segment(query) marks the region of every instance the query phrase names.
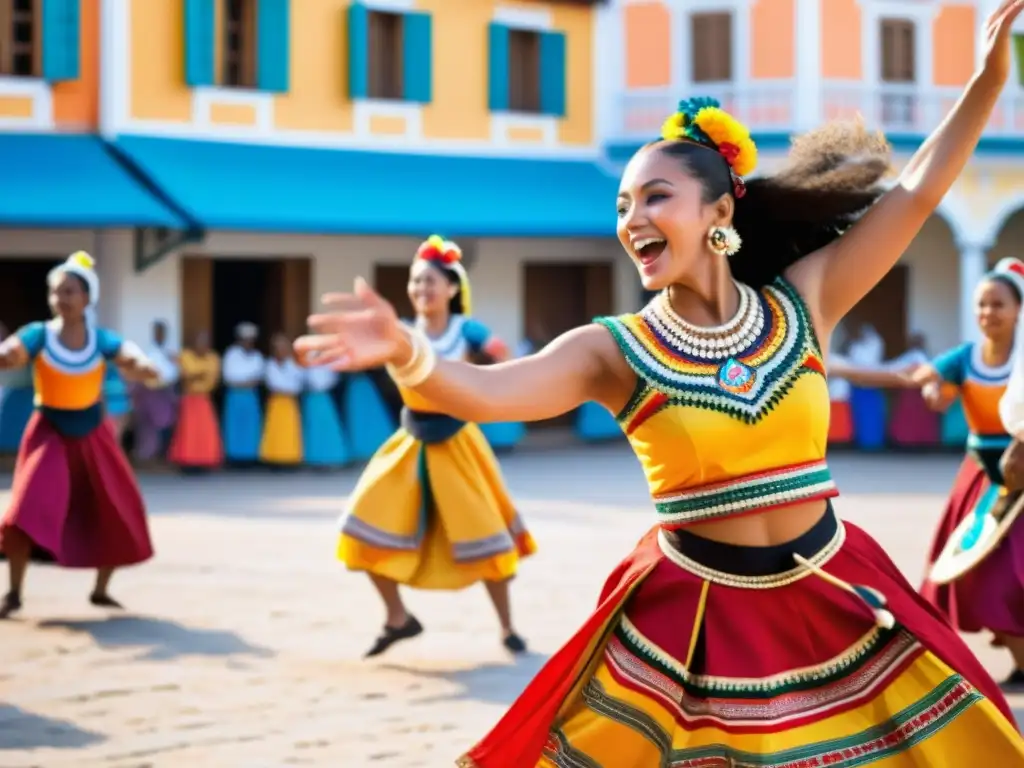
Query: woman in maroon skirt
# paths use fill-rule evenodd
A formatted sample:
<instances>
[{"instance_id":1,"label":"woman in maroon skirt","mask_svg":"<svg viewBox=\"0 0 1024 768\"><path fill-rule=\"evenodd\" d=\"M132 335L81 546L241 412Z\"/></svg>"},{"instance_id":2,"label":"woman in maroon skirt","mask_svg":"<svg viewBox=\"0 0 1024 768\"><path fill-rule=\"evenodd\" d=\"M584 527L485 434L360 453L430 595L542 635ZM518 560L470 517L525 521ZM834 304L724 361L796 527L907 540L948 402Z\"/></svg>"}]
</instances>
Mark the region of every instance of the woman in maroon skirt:
<instances>
[{"instance_id":1,"label":"woman in maroon skirt","mask_svg":"<svg viewBox=\"0 0 1024 768\"><path fill-rule=\"evenodd\" d=\"M967 342L943 354L916 375L925 386L925 398L936 410L944 410L959 396L969 428L966 456L959 471L931 547L928 576L922 587L922 595L948 617L954 626L963 632L993 631L996 645L1006 647L1014 658L1015 670L1003 684L1004 690L1024 689L1024 524L1014 522L1005 537L988 555L952 580L935 576L931 569L947 550L966 553L972 546L981 546L983 526L995 510L1003 481L998 461L1011 442L998 411L1011 372L1011 353L1024 290L1024 262L1010 258L1001 260L976 288L975 300L978 322L983 338L980 342ZM956 531L972 515L977 530L965 539ZM955 550L949 545L956 532L958 542Z\"/></svg>"},{"instance_id":2,"label":"woman in maroon skirt","mask_svg":"<svg viewBox=\"0 0 1024 768\"><path fill-rule=\"evenodd\" d=\"M120 607L107 590L114 569L142 562L153 554L142 498L128 462L103 411L102 390L106 365L117 365L126 378L145 381L159 375L138 349L111 331L97 326L92 318L100 284L90 256L78 251L48 275L49 300L54 320L26 325L0 345L0 370L31 366L36 388L36 409L21 441L14 476L10 506L0 522L0 548L10 563L10 589L0 604L0 619L21 608L21 589L29 561L36 550L63 567L97 569L97 578L89 601L98 606Z\"/></svg>"}]
</instances>

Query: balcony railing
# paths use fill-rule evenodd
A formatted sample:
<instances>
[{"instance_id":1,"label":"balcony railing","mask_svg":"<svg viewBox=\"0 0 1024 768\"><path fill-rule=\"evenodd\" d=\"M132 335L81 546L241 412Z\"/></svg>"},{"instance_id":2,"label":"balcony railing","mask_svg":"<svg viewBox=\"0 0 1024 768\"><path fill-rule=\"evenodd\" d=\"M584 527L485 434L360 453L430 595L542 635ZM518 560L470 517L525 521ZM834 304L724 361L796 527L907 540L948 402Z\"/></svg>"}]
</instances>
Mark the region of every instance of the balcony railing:
<instances>
[{"instance_id":1,"label":"balcony railing","mask_svg":"<svg viewBox=\"0 0 1024 768\"><path fill-rule=\"evenodd\" d=\"M869 127L880 129L890 135L925 135L935 128L954 105L961 92L959 88L920 88L912 84L886 84L870 88L861 83L826 81L822 87L818 106L821 113L812 120L800 121L797 87L794 81L760 81L741 85L726 84L700 87L700 92L718 99L724 107L747 125L755 133L781 133L802 132L830 120L863 118ZM675 110L679 93L661 89L632 91L621 95L615 124L608 139L618 142L641 142L657 138L663 120ZM1009 93L1000 100L985 133L987 137L1018 138L1024 141L1024 95Z\"/></svg>"}]
</instances>

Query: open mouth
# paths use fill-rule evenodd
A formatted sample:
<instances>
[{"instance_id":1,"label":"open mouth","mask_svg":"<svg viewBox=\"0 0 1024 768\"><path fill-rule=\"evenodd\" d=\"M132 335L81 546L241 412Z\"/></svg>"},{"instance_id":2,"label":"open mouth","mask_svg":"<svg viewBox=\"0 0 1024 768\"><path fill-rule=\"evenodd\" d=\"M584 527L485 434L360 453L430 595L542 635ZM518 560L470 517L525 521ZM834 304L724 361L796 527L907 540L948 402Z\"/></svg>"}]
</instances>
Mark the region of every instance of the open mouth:
<instances>
[{"instance_id":1,"label":"open mouth","mask_svg":"<svg viewBox=\"0 0 1024 768\"><path fill-rule=\"evenodd\" d=\"M646 238L638 240L633 243L633 248L642 266L648 266L658 259L666 249L666 240L658 238Z\"/></svg>"}]
</instances>

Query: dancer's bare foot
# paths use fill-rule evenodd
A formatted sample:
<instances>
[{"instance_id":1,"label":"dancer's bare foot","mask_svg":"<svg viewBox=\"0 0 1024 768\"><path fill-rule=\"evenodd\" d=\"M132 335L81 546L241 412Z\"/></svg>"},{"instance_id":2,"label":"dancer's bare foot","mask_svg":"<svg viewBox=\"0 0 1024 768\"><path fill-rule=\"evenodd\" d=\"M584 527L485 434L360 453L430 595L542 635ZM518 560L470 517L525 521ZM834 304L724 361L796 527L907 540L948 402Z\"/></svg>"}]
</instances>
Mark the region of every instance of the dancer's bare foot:
<instances>
[{"instance_id":1,"label":"dancer's bare foot","mask_svg":"<svg viewBox=\"0 0 1024 768\"><path fill-rule=\"evenodd\" d=\"M123 609L124 606L105 593L101 593L93 592L90 596L89 600L92 605L103 607L118 609Z\"/></svg>"},{"instance_id":2,"label":"dancer's bare foot","mask_svg":"<svg viewBox=\"0 0 1024 768\"><path fill-rule=\"evenodd\" d=\"M0 603L0 620L5 619L22 608L22 604L20 596L17 592L8 592Z\"/></svg>"}]
</instances>

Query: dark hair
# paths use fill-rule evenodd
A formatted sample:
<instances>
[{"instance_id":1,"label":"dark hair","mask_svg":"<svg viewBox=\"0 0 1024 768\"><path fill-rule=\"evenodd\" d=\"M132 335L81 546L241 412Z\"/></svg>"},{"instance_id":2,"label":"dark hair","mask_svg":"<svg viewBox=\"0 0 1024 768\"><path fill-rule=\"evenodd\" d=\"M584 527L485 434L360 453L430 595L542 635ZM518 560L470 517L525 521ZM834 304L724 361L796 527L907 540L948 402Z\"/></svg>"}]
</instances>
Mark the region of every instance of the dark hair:
<instances>
[{"instance_id":1,"label":"dark hair","mask_svg":"<svg viewBox=\"0 0 1024 768\"><path fill-rule=\"evenodd\" d=\"M838 238L883 192L880 182L890 168L890 148L883 135L870 133L859 124L833 123L794 139L786 165L773 175L753 178L746 182L746 194L736 200L733 225L742 239L742 248L729 259L733 275L739 281L757 288L769 283L795 262ZM682 161L704 186L704 201L709 204L727 193L734 194L734 183L726 159L717 152L694 142L670 140L651 143L660 151Z\"/></svg>"},{"instance_id":2,"label":"dark hair","mask_svg":"<svg viewBox=\"0 0 1024 768\"><path fill-rule=\"evenodd\" d=\"M465 308L463 298L463 287L461 277L457 271L434 259L418 259L426 263L440 274L452 285L456 287L456 292L450 301L448 308L450 314L457 315L465 314Z\"/></svg>"},{"instance_id":3,"label":"dark hair","mask_svg":"<svg viewBox=\"0 0 1024 768\"><path fill-rule=\"evenodd\" d=\"M988 273L981 282L998 282L1008 287L1018 304L1024 303L1024 295L1019 287L1013 279L998 273Z\"/></svg>"},{"instance_id":4,"label":"dark hair","mask_svg":"<svg viewBox=\"0 0 1024 768\"><path fill-rule=\"evenodd\" d=\"M71 277L79 284L86 297L90 297L90 289L86 280L72 271L58 267L49 273L47 282L48 286L51 290L56 288L64 277Z\"/></svg>"}]
</instances>

